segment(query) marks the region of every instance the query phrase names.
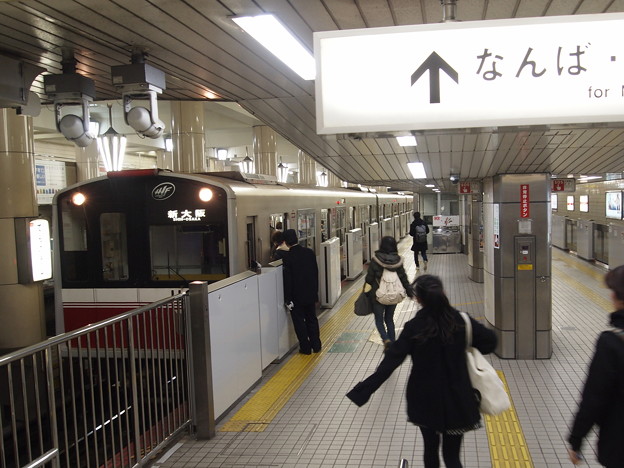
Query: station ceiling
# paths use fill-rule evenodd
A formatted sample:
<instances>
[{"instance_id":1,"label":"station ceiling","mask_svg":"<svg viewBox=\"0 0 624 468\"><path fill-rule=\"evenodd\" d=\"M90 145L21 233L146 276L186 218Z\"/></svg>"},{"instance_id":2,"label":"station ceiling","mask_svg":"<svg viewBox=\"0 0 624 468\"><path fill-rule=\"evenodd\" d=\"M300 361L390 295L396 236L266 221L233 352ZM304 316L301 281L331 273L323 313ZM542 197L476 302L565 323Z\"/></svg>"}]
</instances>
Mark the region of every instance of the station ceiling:
<instances>
[{"instance_id":1,"label":"station ceiling","mask_svg":"<svg viewBox=\"0 0 624 468\"><path fill-rule=\"evenodd\" d=\"M119 94L111 82L110 66L130 63L132 51L141 50L148 54L147 62L166 73L167 87L159 99L176 100L227 101L238 103L256 119L275 129L279 134L343 180L368 185L423 192L425 183L435 184L443 190L454 191L448 177L455 173L462 179L477 179L504 173L550 172L559 176L624 172L624 124L564 125L515 128L509 127L423 131L417 131L418 147L400 147L389 134L337 135L317 136L314 81L304 81L245 33L231 20L232 16L274 13L313 51L313 32L416 24L439 23L444 12L440 0L56 0L0 1L0 52L40 66L54 74L62 73L62 50L71 50L77 62L77 72L94 79L98 101L119 99ZM462 21L620 12L624 12L624 0L457 0L456 19ZM406 163L423 161L429 179L412 180ZM31 88L45 100L41 74Z\"/></svg>"}]
</instances>

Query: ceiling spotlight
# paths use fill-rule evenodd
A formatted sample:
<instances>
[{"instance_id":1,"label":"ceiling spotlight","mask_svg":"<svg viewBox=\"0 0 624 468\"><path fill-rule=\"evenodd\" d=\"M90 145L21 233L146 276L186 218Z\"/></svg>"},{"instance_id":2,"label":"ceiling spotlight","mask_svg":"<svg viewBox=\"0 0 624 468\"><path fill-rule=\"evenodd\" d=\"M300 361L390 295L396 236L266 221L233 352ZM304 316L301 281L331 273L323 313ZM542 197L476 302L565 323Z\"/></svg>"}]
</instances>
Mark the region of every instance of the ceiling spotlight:
<instances>
[{"instance_id":1,"label":"ceiling spotlight","mask_svg":"<svg viewBox=\"0 0 624 468\"><path fill-rule=\"evenodd\" d=\"M132 55L132 64L111 67L112 79L114 85L122 91L124 118L125 122L135 130L140 136L155 139L161 136L165 127L164 123L160 120L158 115L157 94L160 94L165 87L165 73L143 62L147 54L138 52ZM149 107L133 106L134 100L148 100Z\"/></svg>"}]
</instances>

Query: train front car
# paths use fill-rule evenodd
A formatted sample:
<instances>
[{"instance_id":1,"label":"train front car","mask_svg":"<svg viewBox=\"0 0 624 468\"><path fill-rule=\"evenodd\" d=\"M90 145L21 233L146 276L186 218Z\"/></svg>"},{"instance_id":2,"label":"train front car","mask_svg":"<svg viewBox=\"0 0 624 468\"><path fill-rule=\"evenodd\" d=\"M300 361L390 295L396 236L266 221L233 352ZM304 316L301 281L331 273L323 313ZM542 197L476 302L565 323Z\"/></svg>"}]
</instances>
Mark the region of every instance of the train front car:
<instances>
[{"instance_id":1,"label":"train front car","mask_svg":"<svg viewBox=\"0 0 624 468\"><path fill-rule=\"evenodd\" d=\"M214 282L229 276L230 264L228 256L228 193L224 188L203 182L200 177L190 177L157 170L121 171L70 187L58 193L55 199L55 268L57 332L73 330L172 295L196 280Z\"/></svg>"}]
</instances>

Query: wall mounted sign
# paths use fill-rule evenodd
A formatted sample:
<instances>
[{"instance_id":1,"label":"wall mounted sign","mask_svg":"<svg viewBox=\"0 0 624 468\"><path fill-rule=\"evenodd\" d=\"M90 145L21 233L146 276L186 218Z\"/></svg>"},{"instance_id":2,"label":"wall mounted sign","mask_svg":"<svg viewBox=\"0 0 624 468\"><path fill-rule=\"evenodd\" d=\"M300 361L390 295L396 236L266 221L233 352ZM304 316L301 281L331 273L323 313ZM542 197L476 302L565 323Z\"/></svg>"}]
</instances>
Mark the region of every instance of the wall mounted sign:
<instances>
[{"instance_id":1,"label":"wall mounted sign","mask_svg":"<svg viewBox=\"0 0 624 468\"><path fill-rule=\"evenodd\" d=\"M572 178L558 178L554 179L551 179L551 192L575 192L575 184L576 180Z\"/></svg>"},{"instance_id":2,"label":"wall mounted sign","mask_svg":"<svg viewBox=\"0 0 624 468\"><path fill-rule=\"evenodd\" d=\"M317 132L321 134L429 129L622 121L624 117L624 91L621 78L624 74L624 42L616 40L624 29L624 13L461 22L320 32L314 34L314 49L317 66L316 91L317 115Z\"/></svg>"}]
</instances>

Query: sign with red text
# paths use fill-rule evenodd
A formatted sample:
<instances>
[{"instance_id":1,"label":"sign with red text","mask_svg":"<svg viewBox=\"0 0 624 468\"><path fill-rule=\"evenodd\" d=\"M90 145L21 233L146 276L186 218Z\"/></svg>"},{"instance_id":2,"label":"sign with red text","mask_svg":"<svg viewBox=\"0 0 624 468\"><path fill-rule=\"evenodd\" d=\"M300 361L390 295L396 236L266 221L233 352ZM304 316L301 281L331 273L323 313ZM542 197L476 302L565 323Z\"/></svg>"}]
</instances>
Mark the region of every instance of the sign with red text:
<instances>
[{"instance_id":1,"label":"sign with red text","mask_svg":"<svg viewBox=\"0 0 624 468\"><path fill-rule=\"evenodd\" d=\"M551 179L551 192L575 192L575 179L571 178L559 178L557 179Z\"/></svg>"},{"instance_id":2,"label":"sign with red text","mask_svg":"<svg viewBox=\"0 0 624 468\"><path fill-rule=\"evenodd\" d=\"M460 216L444 216L438 215L433 217L433 221L432 225L435 227L441 227L460 226Z\"/></svg>"},{"instance_id":3,"label":"sign with red text","mask_svg":"<svg viewBox=\"0 0 624 468\"><path fill-rule=\"evenodd\" d=\"M520 218L530 218L530 211L529 207L530 203L530 199L529 184L521 184L520 187Z\"/></svg>"},{"instance_id":4,"label":"sign with red text","mask_svg":"<svg viewBox=\"0 0 624 468\"><path fill-rule=\"evenodd\" d=\"M465 181L459 182L458 189L458 194L467 194L480 193L481 189L481 184L477 181Z\"/></svg>"}]
</instances>

